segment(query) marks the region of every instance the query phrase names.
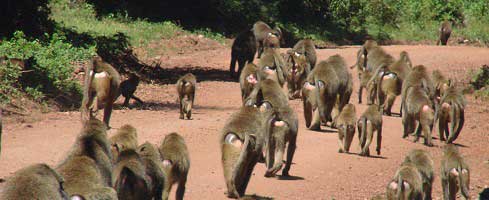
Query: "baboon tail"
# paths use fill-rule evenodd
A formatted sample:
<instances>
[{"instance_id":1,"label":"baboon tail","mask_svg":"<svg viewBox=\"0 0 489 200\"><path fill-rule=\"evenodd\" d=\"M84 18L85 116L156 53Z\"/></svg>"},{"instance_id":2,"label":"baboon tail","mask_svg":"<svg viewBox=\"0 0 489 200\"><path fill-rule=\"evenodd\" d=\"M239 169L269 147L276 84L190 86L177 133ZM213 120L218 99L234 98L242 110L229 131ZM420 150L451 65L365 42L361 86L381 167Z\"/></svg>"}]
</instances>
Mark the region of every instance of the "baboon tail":
<instances>
[{"instance_id":1,"label":"baboon tail","mask_svg":"<svg viewBox=\"0 0 489 200\"><path fill-rule=\"evenodd\" d=\"M469 199L469 187L463 179L466 175L462 175L462 167L459 163L458 169L459 175L458 179L459 177L459 183L461 192L463 196L467 199Z\"/></svg>"},{"instance_id":2,"label":"baboon tail","mask_svg":"<svg viewBox=\"0 0 489 200\"><path fill-rule=\"evenodd\" d=\"M91 116L90 105L90 96L92 95L91 86L95 75L96 67L93 63L94 62L89 62L91 63L87 65L85 69L85 78L84 83L83 98L80 110L82 123L86 122L86 121L90 120Z\"/></svg>"}]
</instances>

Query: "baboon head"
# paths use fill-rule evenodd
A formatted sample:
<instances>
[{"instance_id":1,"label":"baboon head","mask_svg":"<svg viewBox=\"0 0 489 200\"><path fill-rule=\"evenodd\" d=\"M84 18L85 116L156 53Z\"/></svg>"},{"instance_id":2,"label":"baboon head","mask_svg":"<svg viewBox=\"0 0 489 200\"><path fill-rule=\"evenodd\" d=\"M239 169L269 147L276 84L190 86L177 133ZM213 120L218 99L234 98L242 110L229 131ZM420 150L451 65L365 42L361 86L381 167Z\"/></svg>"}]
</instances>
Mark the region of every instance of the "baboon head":
<instances>
[{"instance_id":1,"label":"baboon head","mask_svg":"<svg viewBox=\"0 0 489 200\"><path fill-rule=\"evenodd\" d=\"M307 68L308 68L309 63L307 61L306 56L295 51L290 50L286 53L288 54L287 63L287 70L286 74L287 74L289 79L293 80L295 82L299 80L301 76L305 73Z\"/></svg>"}]
</instances>

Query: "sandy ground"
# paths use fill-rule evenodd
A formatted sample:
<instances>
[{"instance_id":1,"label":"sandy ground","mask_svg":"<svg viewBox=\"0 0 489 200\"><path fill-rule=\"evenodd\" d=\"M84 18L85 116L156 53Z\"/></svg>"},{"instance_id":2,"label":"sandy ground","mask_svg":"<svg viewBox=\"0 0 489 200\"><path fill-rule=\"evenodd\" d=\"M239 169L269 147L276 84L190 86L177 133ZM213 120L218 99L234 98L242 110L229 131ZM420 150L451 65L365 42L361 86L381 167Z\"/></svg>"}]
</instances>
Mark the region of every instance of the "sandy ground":
<instances>
[{"instance_id":1,"label":"sandy ground","mask_svg":"<svg viewBox=\"0 0 489 200\"><path fill-rule=\"evenodd\" d=\"M110 134L114 133L117 128L125 124L131 124L138 129L140 143L147 141L158 144L168 133L177 132L183 135L189 148L191 159L191 167L185 197L189 199L225 199L225 186L220 159L221 154L218 140L222 127L230 115L238 109L241 103L238 83L229 81L227 77L230 55L230 49L222 49L202 51L165 58L162 67L172 68L178 67L198 69L197 76L199 80L196 97L196 104L192 120L179 120L175 86L142 84L136 94L148 104L131 110L117 108L113 114ZM351 154L339 154L336 132L321 132L309 131L305 127L301 100L294 100L289 103L299 116L299 127L298 146L290 173L293 177L286 179L264 177L265 168L263 164L257 164L246 193L279 199L367 199L384 193L386 184L390 179L408 151L416 148L428 150L435 158L435 179L433 195L435 199L441 199L441 188L439 170L442 144L436 139L432 148L401 138L402 127L400 118L384 116L382 156L365 158L358 156L359 149L356 137L352 145ZM15 171L30 164L44 162L55 166L72 144L81 127L78 112L57 112L42 115L41 120L33 123L10 123L4 124L3 152L0 158L0 178L8 178ZM489 103L479 101L467 95L469 102L466 112L466 123L457 142L471 169L471 185L470 192L473 198L489 184L489 166L483 162L489 159L489 154L487 130L489 130ZM404 46L386 46L386 50L397 58L400 52L404 50L408 51L414 64L425 64L430 70L439 69L447 75L460 80L464 78L470 69L474 69L484 64L489 64L489 49L470 47ZM349 66L353 64L358 46L318 50L318 59L322 60L336 53L344 56ZM357 117L365 110L366 104L359 104L356 92L358 85L356 71L351 71L355 79L354 92L351 101L357 108ZM399 112L399 98L392 111ZM437 137L438 133L434 131L432 136ZM205 73L211 69L213 74Z\"/></svg>"}]
</instances>

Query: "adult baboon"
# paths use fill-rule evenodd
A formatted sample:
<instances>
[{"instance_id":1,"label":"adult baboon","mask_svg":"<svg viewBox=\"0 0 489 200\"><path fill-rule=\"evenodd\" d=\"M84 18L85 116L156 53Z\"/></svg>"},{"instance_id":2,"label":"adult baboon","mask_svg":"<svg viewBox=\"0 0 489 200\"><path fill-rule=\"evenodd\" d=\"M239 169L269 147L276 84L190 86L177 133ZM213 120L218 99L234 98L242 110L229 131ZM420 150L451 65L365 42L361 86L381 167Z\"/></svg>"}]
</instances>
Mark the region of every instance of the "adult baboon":
<instances>
[{"instance_id":1,"label":"adult baboon","mask_svg":"<svg viewBox=\"0 0 489 200\"><path fill-rule=\"evenodd\" d=\"M258 79L261 80L269 78L271 78L278 82L281 86L283 86L285 82L285 62L282 57L276 49L271 49L267 48L264 52L262 57L257 65L259 70Z\"/></svg>"},{"instance_id":2,"label":"adult baboon","mask_svg":"<svg viewBox=\"0 0 489 200\"><path fill-rule=\"evenodd\" d=\"M339 115L336 121L336 124L338 128L338 132L339 144L340 147L338 151L340 153L346 152L347 153L349 152L350 146L353 139L355 133L356 121L356 110L354 105L352 104L346 104L345 106Z\"/></svg>"},{"instance_id":3,"label":"adult baboon","mask_svg":"<svg viewBox=\"0 0 489 200\"><path fill-rule=\"evenodd\" d=\"M304 83L305 83L307 76L310 72L311 67L305 55L294 52L289 51L286 62L286 68L285 72L287 81L287 87L289 92L288 96L290 100L300 97L300 92Z\"/></svg>"},{"instance_id":4,"label":"adult baboon","mask_svg":"<svg viewBox=\"0 0 489 200\"><path fill-rule=\"evenodd\" d=\"M452 86L446 90L445 90L444 94L440 101L436 114L436 118L438 121L438 129L440 140L444 141L446 136L446 143L451 143L455 141L459 135L463 127L465 119L464 114L464 110L466 103L466 101L461 90ZM449 122L451 125L449 130L448 126Z\"/></svg>"},{"instance_id":5,"label":"adult baboon","mask_svg":"<svg viewBox=\"0 0 489 200\"><path fill-rule=\"evenodd\" d=\"M279 48L280 47L281 35L282 35L281 30L277 27L273 29L265 23L261 21L257 21L253 26L252 30L254 34L256 40L256 44L258 47L258 53L257 58L261 58L261 56L266 46L264 45L268 45L275 48Z\"/></svg>"},{"instance_id":6,"label":"adult baboon","mask_svg":"<svg viewBox=\"0 0 489 200\"><path fill-rule=\"evenodd\" d=\"M431 133L433 127L434 115L434 111L432 107L433 104L428 95L421 85L413 85L406 89L406 98L402 108L405 112L402 116L402 120L404 131L403 138L407 138L408 134L413 132L416 121L417 123L417 127L415 131L416 138L415 136L414 142L418 141L420 137L422 131L424 138L424 144L428 146L433 146L432 142Z\"/></svg>"},{"instance_id":7,"label":"adult baboon","mask_svg":"<svg viewBox=\"0 0 489 200\"><path fill-rule=\"evenodd\" d=\"M138 144L137 133L136 129L130 125L126 124L119 128L119 129L116 134L110 137L109 139L111 146L112 160L114 164L118 159L119 154L124 150L129 149L136 149Z\"/></svg>"},{"instance_id":8,"label":"adult baboon","mask_svg":"<svg viewBox=\"0 0 489 200\"><path fill-rule=\"evenodd\" d=\"M314 42L310 39L304 39L299 41L298 41L291 50L288 51L288 54L295 53L297 53L301 55L305 55L306 59L309 64L311 68L310 70L311 70L315 67L317 58L315 48Z\"/></svg>"},{"instance_id":9,"label":"adult baboon","mask_svg":"<svg viewBox=\"0 0 489 200\"><path fill-rule=\"evenodd\" d=\"M247 63L240 75L240 81L241 94L243 103L244 103L246 98L249 96L252 91L254 87L258 82L258 75L257 70L258 72L258 68L255 64L251 63Z\"/></svg>"},{"instance_id":10,"label":"adult baboon","mask_svg":"<svg viewBox=\"0 0 489 200\"><path fill-rule=\"evenodd\" d=\"M379 111L379 106L375 104L371 104L366 110L359 119L357 123L358 132L359 144L361 151L360 156L370 156L369 147L373 139L374 131L377 135L377 144L376 149L377 155L381 154L382 130L382 125L383 121L382 119L382 115Z\"/></svg>"},{"instance_id":11,"label":"adult baboon","mask_svg":"<svg viewBox=\"0 0 489 200\"><path fill-rule=\"evenodd\" d=\"M252 63L257 50L256 41L254 33L250 30L247 30L237 35L232 45L231 55L230 74L232 77L236 77L235 70L236 62L238 62L238 69L237 74L240 75L242 70L245 66L246 63Z\"/></svg>"},{"instance_id":12,"label":"adult baboon","mask_svg":"<svg viewBox=\"0 0 489 200\"><path fill-rule=\"evenodd\" d=\"M161 155L156 145L152 144L148 142L145 142L137 148L137 153L141 158L145 167L146 174L150 179L152 183L151 193L154 199L163 199L163 191L168 181L167 178L168 178L163 169L163 164L161 161Z\"/></svg>"},{"instance_id":13,"label":"adult baboon","mask_svg":"<svg viewBox=\"0 0 489 200\"><path fill-rule=\"evenodd\" d=\"M427 70L425 66L421 65L416 65L418 66L413 67L409 73L407 75L404 80L402 84L401 95L401 114L402 116L403 106L405 103L406 99L406 95L407 89L414 85L421 85L422 89L426 92L431 102L430 107L435 108L434 101L435 103L435 89L432 81L427 72Z\"/></svg>"},{"instance_id":14,"label":"adult baboon","mask_svg":"<svg viewBox=\"0 0 489 200\"><path fill-rule=\"evenodd\" d=\"M227 196L230 198L239 198L244 196L247 186L254 168L259 159L262 155L262 149L264 142L266 124L272 123L271 107L270 103L266 102L258 107L251 103L251 106L242 106L239 111L231 115L221 133L220 141L222 157L222 163L227 190Z\"/></svg>"},{"instance_id":15,"label":"adult baboon","mask_svg":"<svg viewBox=\"0 0 489 200\"><path fill-rule=\"evenodd\" d=\"M470 171L469 167L455 145L453 144L446 144L443 150L443 155L441 163L441 169L440 173L441 181L443 192L443 198L447 200L455 200L458 190L460 189L462 196L466 199L470 199L469 191L470 181Z\"/></svg>"},{"instance_id":16,"label":"adult baboon","mask_svg":"<svg viewBox=\"0 0 489 200\"><path fill-rule=\"evenodd\" d=\"M183 137L176 133L171 133L165 137L160 145L159 149L163 163L163 169L167 177L167 181L163 193L163 199L167 199L171 190L173 184L178 183L178 187L175 196L176 200L182 200L186 189L186 185L187 177L189 171L190 165L190 160L187 147Z\"/></svg>"},{"instance_id":17,"label":"adult baboon","mask_svg":"<svg viewBox=\"0 0 489 200\"><path fill-rule=\"evenodd\" d=\"M143 104L144 102L140 99L134 95L135 92L139 83L140 79L137 74L131 73L128 78L128 79L120 83L120 91L122 95L125 99L123 104L125 107L129 107L129 102L131 98L137 101L138 103Z\"/></svg>"},{"instance_id":18,"label":"adult baboon","mask_svg":"<svg viewBox=\"0 0 489 200\"><path fill-rule=\"evenodd\" d=\"M179 102L180 112L180 119L184 119L185 115L187 119L191 119L191 114L194 101L195 94L196 88L196 82L197 84L196 78L193 74L189 73L187 73L178 80L176 84L177 86L177 90Z\"/></svg>"},{"instance_id":19,"label":"adult baboon","mask_svg":"<svg viewBox=\"0 0 489 200\"><path fill-rule=\"evenodd\" d=\"M434 174L433 170L434 162L432 157L427 151L419 149L415 149L415 150L410 151L406 157L405 158L404 162L409 162L413 163L420 174L422 179L422 185L424 196L423 200L431 200L432 198L432 190L434 178Z\"/></svg>"},{"instance_id":20,"label":"adult baboon","mask_svg":"<svg viewBox=\"0 0 489 200\"><path fill-rule=\"evenodd\" d=\"M422 178L416 167L414 163L408 162L404 162L399 168L396 172L394 177L388 184L386 190L386 198L389 200L409 199L410 200L422 200L423 196L424 196L423 191L422 185L423 183Z\"/></svg>"},{"instance_id":21,"label":"adult baboon","mask_svg":"<svg viewBox=\"0 0 489 200\"><path fill-rule=\"evenodd\" d=\"M8 200L26 200L39 199L62 200L67 200L68 196L63 188L64 181L63 177L46 164L34 164L16 171L14 175L9 178L0 196L1 199Z\"/></svg>"},{"instance_id":22,"label":"adult baboon","mask_svg":"<svg viewBox=\"0 0 489 200\"><path fill-rule=\"evenodd\" d=\"M95 113L100 109L104 108L104 115L103 120L108 129L110 128L109 123L113 107L113 104L119 94L119 90L120 84L121 79L119 74L116 69L109 64L103 61L101 57L97 56L92 59L92 63L88 65L85 70L85 79L84 92L81 109L82 121L88 121L95 111Z\"/></svg>"},{"instance_id":23,"label":"adult baboon","mask_svg":"<svg viewBox=\"0 0 489 200\"><path fill-rule=\"evenodd\" d=\"M438 46L441 42L441 45L447 45L447 43L452 31L452 27L450 22L449 21L445 21L441 23L439 31L439 39L438 39L437 44Z\"/></svg>"},{"instance_id":24,"label":"adult baboon","mask_svg":"<svg viewBox=\"0 0 489 200\"><path fill-rule=\"evenodd\" d=\"M141 157L137 153L134 149L128 149L122 151L119 156L112 172L112 184L114 188L117 192L118 199L123 200L128 199L126 200L133 199L150 200L154 198L152 189L154 184L148 175L147 176L146 168ZM162 188L160 187L159 197L155 197L155 199L161 199L161 193Z\"/></svg>"}]
</instances>

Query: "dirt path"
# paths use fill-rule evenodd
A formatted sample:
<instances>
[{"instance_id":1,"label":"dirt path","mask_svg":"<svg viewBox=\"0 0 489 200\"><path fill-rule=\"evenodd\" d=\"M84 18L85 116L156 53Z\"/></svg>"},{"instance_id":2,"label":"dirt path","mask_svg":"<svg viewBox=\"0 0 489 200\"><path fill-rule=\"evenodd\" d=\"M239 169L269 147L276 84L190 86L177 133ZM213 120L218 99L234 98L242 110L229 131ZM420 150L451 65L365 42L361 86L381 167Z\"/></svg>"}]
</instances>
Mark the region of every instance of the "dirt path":
<instances>
[{"instance_id":1,"label":"dirt path","mask_svg":"<svg viewBox=\"0 0 489 200\"><path fill-rule=\"evenodd\" d=\"M230 51L226 49L219 49L164 59L162 66L175 67L191 67L198 70L197 77L204 81L199 82L193 119L189 121L178 120L178 110L174 85L141 85L137 95L149 104L143 108L128 110L116 109L111 122L112 127L117 128L128 122L138 129L140 144L147 140L158 144L166 134L176 131L184 136L189 147L191 159L191 167L186 195L187 199L224 199L225 186L220 161L220 149L218 143L220 131L228 117L240 107L239 83L226 81ZM441 152L439 140L435 140L435 147L429 148L419 143L415 144L408 140L401 139L402 126L400 117L384 117L382 156L378 158L366 158L358 156L358 141L354 140L352 147L353 154L338 154L337 133L309 131L305 128L301 102L296 100L290 102L299 117L299 129L298 146L291 172L293 176L290 180L280 180L276 178L264 178L264 165L258 163L246 193L281 199L365 199L384 193L385 186L408 151L415 148L426 149L435 157L435 171L436 175L433 195L436 200L441 198L439 166ZM51 113L43 115L41 121L28 124L5 124L3 152L0 161L0 178L6 178L20 168L33 163L45 162L53 166L60 160L73 142L81 126L78 111L68 113ZM487 130L489 130L489 105L469 97L469 103L466 113L466 123L457 143L463 146L460 149L471 167L471 194L474 198L481 190L489 185L489 166L482 161L489 159L489 154ZM439 69L449 76L461 79L467 71L489 63L489 49L466 47L407 46L387 46L386 50L397 58L402 49L409 52L414 64L425 64L430 70ZM318 59L322 60L334 54L339 54L345 57L349 66L353 64L358 47L345 47L338 49L330 49L318 50ZM365 104L358 105L358 98L356 92L358 85L356 72L352 71L355 82L355 91L350 101L357 106L357 117L366 109ZM399 106L398 99L393 110L398 112ZM204 72L211 69L213 74ZM438 134L435 130L433 136Z\"/></svg>"}]
</instances>

